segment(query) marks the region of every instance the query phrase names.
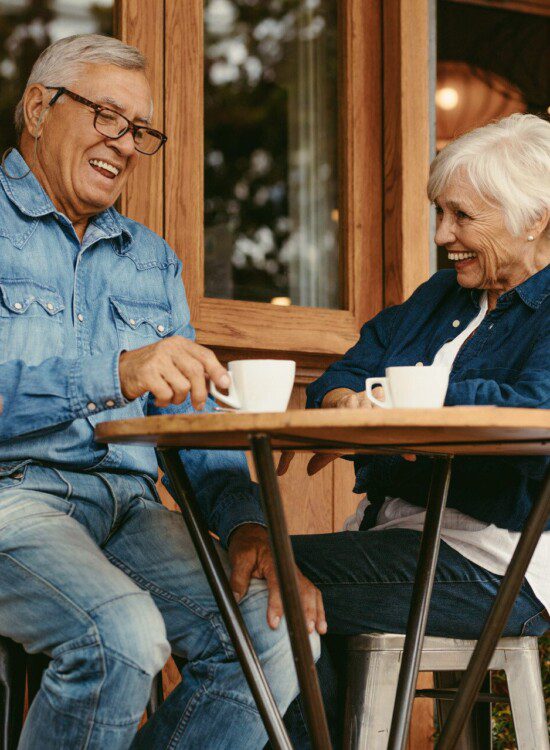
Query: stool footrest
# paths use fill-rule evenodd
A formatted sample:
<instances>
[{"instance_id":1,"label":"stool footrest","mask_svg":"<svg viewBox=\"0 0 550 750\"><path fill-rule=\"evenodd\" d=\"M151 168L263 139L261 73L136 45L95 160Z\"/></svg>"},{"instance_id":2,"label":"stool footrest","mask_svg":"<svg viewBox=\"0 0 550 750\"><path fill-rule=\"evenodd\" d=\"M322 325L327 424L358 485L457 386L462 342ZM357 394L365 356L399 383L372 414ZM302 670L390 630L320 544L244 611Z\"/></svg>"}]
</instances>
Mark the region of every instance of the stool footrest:
<instances>
[{"instance_id":1,"label":"stool footrest","mask_svg":"<svg viewBox=\"0 0 550 750\"><path fill-rule=\"evenodd\" d=\"M458 688L449 688L445 689L420 689L416 690L415 697L420 698L428 698L440 700L454 700L457 694ZM476 702L488 703L510 703L508 696L490 693L479 693L476 699Z\"/></svg>"}]
</instances>

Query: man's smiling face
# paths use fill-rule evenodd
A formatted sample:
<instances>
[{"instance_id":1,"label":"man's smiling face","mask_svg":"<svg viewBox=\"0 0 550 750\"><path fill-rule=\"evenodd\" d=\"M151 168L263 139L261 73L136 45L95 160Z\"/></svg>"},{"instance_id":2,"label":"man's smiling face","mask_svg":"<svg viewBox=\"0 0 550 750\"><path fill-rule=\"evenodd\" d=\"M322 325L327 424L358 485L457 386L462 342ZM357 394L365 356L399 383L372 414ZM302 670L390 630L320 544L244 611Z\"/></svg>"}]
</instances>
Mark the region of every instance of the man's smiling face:
<instances>
[{"instance_id":1,"label":"man's smiling face","mask_svg":"<svg viewBox=\"0 0 550 750\"><path fill-rule=\"evenodd\" d=\"M38 152L39 168L45 179L45 187L55 205L74 221L100 212L113 205L120 194L140 155L135 148L132 134L128 132L116 141L99 133L94 127L94 110L65 96L50 108L45 119ZM123 69L112 65L89 64L85 66L77 81L68 86L70 90L94 102L119 112L137 125L148 124L151 116L152 104L150 87L143 72ZM46 98L51 99L55 92L48 89Z\"/></svg>"}]
</instances>

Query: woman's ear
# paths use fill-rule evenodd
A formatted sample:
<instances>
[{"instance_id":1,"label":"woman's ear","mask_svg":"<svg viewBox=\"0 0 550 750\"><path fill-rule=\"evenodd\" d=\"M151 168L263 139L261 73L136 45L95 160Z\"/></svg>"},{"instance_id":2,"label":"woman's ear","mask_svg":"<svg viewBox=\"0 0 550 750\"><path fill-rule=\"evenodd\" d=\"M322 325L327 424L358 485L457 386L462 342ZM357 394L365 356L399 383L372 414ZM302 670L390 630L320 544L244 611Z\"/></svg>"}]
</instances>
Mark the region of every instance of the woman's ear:
<instances>
[{"instance_id":1,"label":"woman's ear","mask_svg":"<svg viewBox=\"0 0 550 750\"><path fill-rule=\"evenodd\" d=\"M43 123L45 117L48 111L48 93L46 89L39 84L33 84L25 91L23 102L23 109L25 126L31 138L40 137L42 133Z\"/></svg>"},{"instance_id":2,"label":"woman's ear","mask_svg":"<svg viewBox=\"0 0 550 750\"><path fill-rule=\"evenodd\" d=\"M550 209L546 208L541 212L540 216L529 228L527 235L532 237L536 240L545 230L549 226L550 222Z\"/></svg>"}]
</instances>

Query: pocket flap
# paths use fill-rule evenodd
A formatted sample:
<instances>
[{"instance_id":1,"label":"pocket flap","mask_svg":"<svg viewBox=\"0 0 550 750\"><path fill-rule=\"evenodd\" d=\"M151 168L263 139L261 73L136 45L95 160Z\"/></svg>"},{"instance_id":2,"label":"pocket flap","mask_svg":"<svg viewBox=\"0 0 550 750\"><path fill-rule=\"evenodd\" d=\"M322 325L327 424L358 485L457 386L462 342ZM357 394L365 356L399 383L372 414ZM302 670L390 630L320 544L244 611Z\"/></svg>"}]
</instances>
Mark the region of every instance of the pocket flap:
<instances>
[{"instance_id":1,"label":"pocket flap","mask_svg":"<svg viewBox=\"0 0 550 750\"><path fill-rule=\"evenodd\" d=\"M126 325L135 330L142 325L147 325L154 329L156 333L159 337L165 337L173 331L172 316L170 309L156 302L145 302L117 297L110 297L110 301L119 317L123 320Z\"/></svg>"},{"instance_id":2,"label":"pocket flap","mask_svg":"<svg viewBox=\"0 0 550 750\"><path fill-rule=\"evenodd\" d=\"M49 315L54 315L64 309L63 299L60 294L53 289L32 280L22 279L0 279L0 293L6 307L12 312L16 314L24 314L33 303L38 303Z\"/></svg>"}]
</instances>

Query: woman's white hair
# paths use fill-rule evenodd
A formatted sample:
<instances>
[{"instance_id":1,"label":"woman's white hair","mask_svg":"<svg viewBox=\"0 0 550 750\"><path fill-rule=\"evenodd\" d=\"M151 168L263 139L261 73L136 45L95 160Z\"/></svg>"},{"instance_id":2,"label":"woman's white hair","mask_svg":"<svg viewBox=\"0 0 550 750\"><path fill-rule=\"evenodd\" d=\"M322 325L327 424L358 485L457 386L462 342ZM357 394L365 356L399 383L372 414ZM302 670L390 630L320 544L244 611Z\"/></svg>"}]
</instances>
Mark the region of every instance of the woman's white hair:
<instances>
[{"instance_id":1,"label":"woman's white hair","mask_svg":"<svg viewBox=\"0 0 550 750\"><path fill-rule=\"evenodd\" d=\"M88 64L108 64L130 70L145 70L147 66L146 59L138 49L128 45L115 38L96 34L82 34L60 39L43 50L32 68L25 90L31 85L37 83L47 86L61 86L70 87L79 77L84 66ZM23 95L15 110L15 124L17 136L20 137L24 127Z\"/></svg>"},{"instance_id":2,"label":"woman's white hair","mask_svg":"<svg viewBox=\"0 0 550 750\"><path fill-rule=\"evenodd\" d=\"M477 192L489 203L502 209L507 228L514 236L519 236L533 225L550 206L550 123L537 116L529 114L514 114L469 132L446 145L431 163L428 185L428 198L434 202L458 171L465 175ZM545 229L550 234L550 222Z\"/></svg>"}]
</instances>

